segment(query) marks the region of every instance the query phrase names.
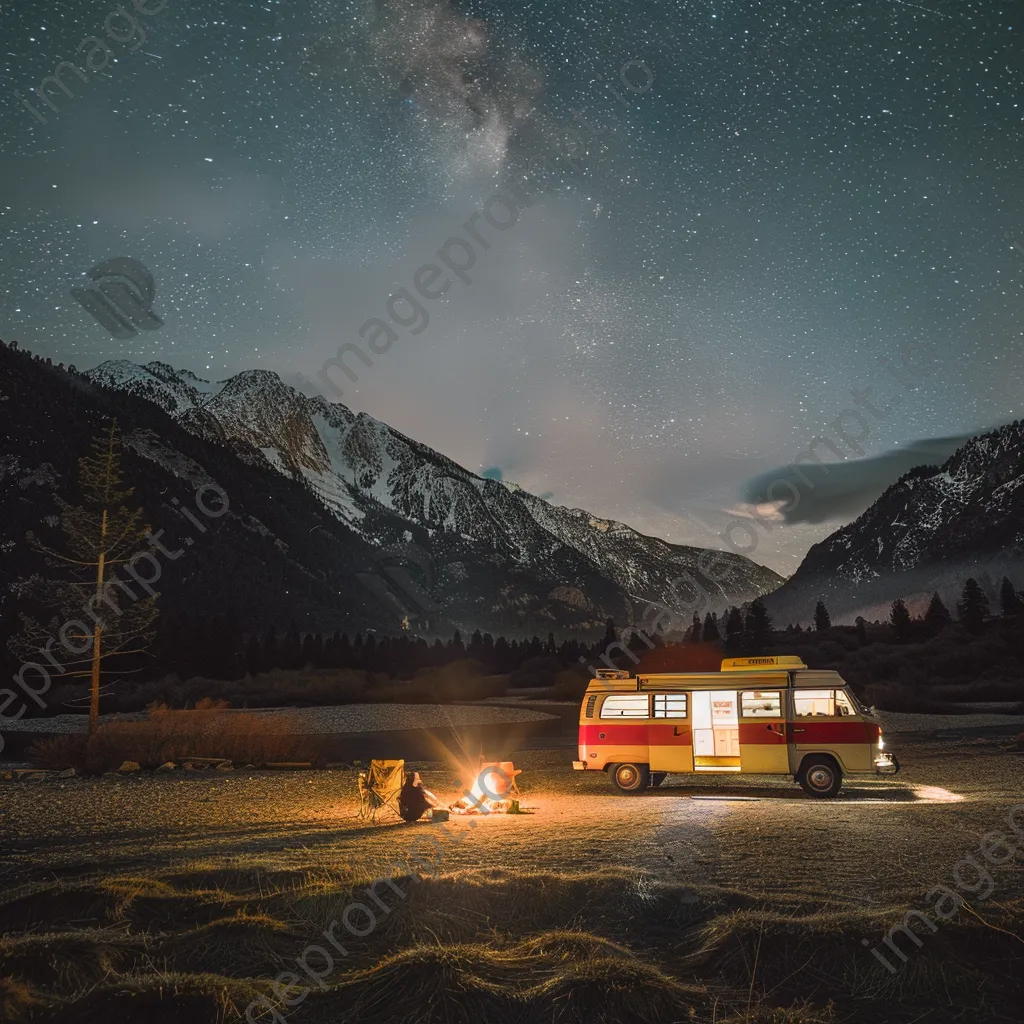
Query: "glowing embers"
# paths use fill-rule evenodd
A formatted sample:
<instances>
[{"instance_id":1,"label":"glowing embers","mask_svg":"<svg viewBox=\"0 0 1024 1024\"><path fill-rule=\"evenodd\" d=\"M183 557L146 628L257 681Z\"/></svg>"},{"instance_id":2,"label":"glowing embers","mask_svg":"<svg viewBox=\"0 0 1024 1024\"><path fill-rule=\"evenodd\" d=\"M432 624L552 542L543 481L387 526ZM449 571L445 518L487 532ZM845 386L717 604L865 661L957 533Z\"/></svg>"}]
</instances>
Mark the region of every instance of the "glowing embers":
<instances>
[{"instance_id":1,"label":"glowing embers","mask_svg":"<svg viewBox=\"0 0 1024 1024\"><path fill-rule=\"evenodd\" d=\"M516 779L522 770L515 769L513 762L482 762L472 775L473 781L465 796L451 806L451 812L458 814L519 813L519 792Z\"/></svg>"}]
</instances>

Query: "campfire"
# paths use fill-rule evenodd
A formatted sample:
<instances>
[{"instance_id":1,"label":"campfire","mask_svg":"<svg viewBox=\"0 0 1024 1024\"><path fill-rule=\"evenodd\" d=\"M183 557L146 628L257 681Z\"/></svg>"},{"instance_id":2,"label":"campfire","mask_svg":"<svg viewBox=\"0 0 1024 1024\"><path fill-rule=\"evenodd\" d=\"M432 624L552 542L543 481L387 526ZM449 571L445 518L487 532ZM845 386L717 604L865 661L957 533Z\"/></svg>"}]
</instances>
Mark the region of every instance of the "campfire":
<instances>
[{"instance_id":1,"label":"campfire","mask_svg":"<svg viewBox=\"0 0 1024 1024\"><path fill-rule=\"evenodd\" d=\"M513 762L482 762L472 776L473 782L464 796L451 807L452 813L465 814L517 813L519 809L519 791L515 779L522 771L515 769Z\"/></svg>"}]
</instances>

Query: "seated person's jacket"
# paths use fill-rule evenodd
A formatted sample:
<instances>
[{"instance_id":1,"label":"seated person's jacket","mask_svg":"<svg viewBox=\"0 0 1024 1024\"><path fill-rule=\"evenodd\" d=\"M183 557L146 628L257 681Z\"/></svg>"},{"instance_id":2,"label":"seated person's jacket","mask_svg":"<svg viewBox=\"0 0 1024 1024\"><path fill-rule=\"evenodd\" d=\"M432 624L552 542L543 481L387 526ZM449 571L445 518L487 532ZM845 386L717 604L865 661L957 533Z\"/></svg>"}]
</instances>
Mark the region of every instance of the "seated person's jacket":
<instances>
[{"instance_id":1,"label":"seated person's jacket","mask_svg":"<svg viewBox=\"0 0 1024 1024\"><path fill-rule=\"evenodd\" d=\"M404 784L399 799L399 812L404 821L413 822L418 820L430 806L429 802L423 792L422 785L416 785L409 782Z\"/></svg>"}]
</instances>

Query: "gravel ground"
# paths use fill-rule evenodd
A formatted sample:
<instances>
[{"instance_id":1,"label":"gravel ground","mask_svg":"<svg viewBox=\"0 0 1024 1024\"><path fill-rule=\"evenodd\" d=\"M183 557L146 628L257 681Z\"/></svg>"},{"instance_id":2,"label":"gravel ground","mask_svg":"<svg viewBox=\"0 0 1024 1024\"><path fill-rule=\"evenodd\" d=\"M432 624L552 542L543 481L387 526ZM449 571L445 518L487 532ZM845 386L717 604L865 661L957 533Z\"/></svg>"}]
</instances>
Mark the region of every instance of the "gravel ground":
<instances>
[{"instance_id":1,"label":"gravel ground","mask_svg":"<svg viewBox=\"0 0 1024 1024\"><path fill-rule=\"evenodd\" d=\"M954 715L917 714L882 711L876 711L876 716L886 733L926 733L1010 726L1024 728L1024 716L989 713L969 713Z\"/></svg>"},{"instance_id":2,"label":"gravel ground","mask_svg":"<svg viewBox=\"0 0 1024 1024\"><path fill-rule=\"evenodd\" d=\"M612 919L646 922L718 906L708 928L726 931L745 915L754 915L702 971L733 970L739 1007L749 1004L755 978L771 1000L844 998L839 1014L738 1016L730 1020L913 1024L1009 1023L1021 1017L990 1012L993 984L1012 985L1024 881L1024 755L1009 753L1009 735L950 741L906 733L891 742L905 769L893 778L851 777L836 800L812 800L786 777L677 775L639 796L617 795L603 772L573 772L571 748L516 751L524 814L456 817L446 824L405 824L390 816L373 825L357 818L356 773L350 769L284 772L238 770L0 782L0 918L13 936L105 926L177 933L179 958L197 943L189 929L213 916L269 912L288 922L315 919L317 940L324 923L341 917L355 890L362 901L366 880L411 870L430 877L431 885L410 887L387 926L346 945L352 953L333 980L387 952L403 956L411 941L392 920L414 927L428 913L418 943L437 944L432 928L467 922L495 943L514 920L541 921L536 929L578 929L581 913L599 935ZM857 925L881 942L889 915L903 916L938 885L966 895L968 908L957 921L1007 922L1014 932L978 929L978 945L963 953L980 972L954 1006L944 989L956 968L945 959L957 922L923 933L917 949L904 939L914 970L935 971L934 995L865 1006L849 984L874 963ZM681 928L659 947L639 930L629 949L689 983L694 970L682 954L703 939ZM243 952L257 950L249 970L267 978L294 964L311 938L288 936L278 956L252 917ZM410 762L445 804L459 798L463 781L456 762ZM1010 839L1017 852L994 867L982 857L983 839L996 829ZM62 1024L86 1020L199 1020L183 1013L102 1016L92 1006L88 1014L60 1017ZM325 1024L341 1018L303 1004L294 1020ZM809 932L802 922L845 920L841 933ZM992 888L980 896L969 857L986 867ZM587 973L573 976L573 994L593 995L596 981ZM467 1010L444 1017L453 1024L481 1024L489 1018ZM194 959L203 972L224 944L209 942ZM661 1020L723 1020L717 999L705 1017L662 1016ZM143 968L163 986L168 968L158 959ZM400 976L386 966L386 985L401 986ZM598 1019L547 1013L543 1020ZM39 971L57 971L36 951ZM736 963L737 948L757 974ZM453 1001L465 995L460 973Z\"/></svg>"},{"instance_id":3,"label":"gravel ground","mask_svg":"<svg viewBox=\"0 0 1024 1024\"><path fill-rule=\"evenodd\" d=\"M356 733L487 725L546 720L555 717L539 711L479 705L382 704L378 703L306 708L250 709L243 713L266 715L286 715L296 723L295 731L304 734ZM38 731L71 733L87 731L87 717L83 715L61 715L49 718L39 718L5 722L3 728L8 731ZM145 719L146 713L102 716L101 722Z\"/></svg>"},{"instance_id":4,"label":"gravel ground","mask_svg":"<svg viewBox=\"0 0 1024 1024\"><path fill-rule=\"evenodd\" d=\"M477 819L473 839L452 851L444 869L500 865L572 871L584 866L623 865L675 881L718 883L806 900L808 892L844 904L910 897L942 879L1024 796L1024 757L1006 752L1007 738L945 741L908 737L892 745L905 768L896 778L852 777L836 800L812 800L785 777L670 776L663 786L635 798L615 795L604 773L571 771L569 749L532 750L516 754L524 805L535 812L530 816ZM0 869L9 882L72 874L162 868L196 859L216 863L258 860L277 867L304 870L326 861L372 869L417 833L431 834L430 825L407 826L393 820L372 828L357 819L355 772L342 769L318 772L204 772L0 783ZM424 782L447 803L461 795L457 769L423 762ZM1020 868L1000 869L1020 890Z\"/></svg>"}]
</instances>

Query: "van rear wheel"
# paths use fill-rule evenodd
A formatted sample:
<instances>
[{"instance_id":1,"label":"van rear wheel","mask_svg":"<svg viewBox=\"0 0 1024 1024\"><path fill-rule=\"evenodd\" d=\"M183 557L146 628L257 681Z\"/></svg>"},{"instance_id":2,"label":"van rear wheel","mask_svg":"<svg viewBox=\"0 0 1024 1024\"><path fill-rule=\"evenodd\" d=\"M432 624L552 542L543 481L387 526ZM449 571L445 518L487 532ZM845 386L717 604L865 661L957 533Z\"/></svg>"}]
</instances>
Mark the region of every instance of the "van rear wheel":
<instances>
[{"instance_id":1,"label":"van rear wheel","mask_svg":"<svg viewBox=\"0 0 1024 1024\"><path fill-rule=\"evenodd\" d=\"M611 766L610 775L613 785L621 792L627 794L634 794L647 789L650 783L649 766L645 764L627 763L618 763Z\"/></svg>"},{"instance_id":2,"label":"van rear wheel","mask_svg":"<svg viewBox=\"0 0 1024 1024\"><path fill-rule=\"evenodd\" d=\"M822 756L808 758L802 764L797 780L806 793L811 796L821 798L834 797L839 793L842 783L842 772L834 758Z\"/></svg>"}]
</instances>

